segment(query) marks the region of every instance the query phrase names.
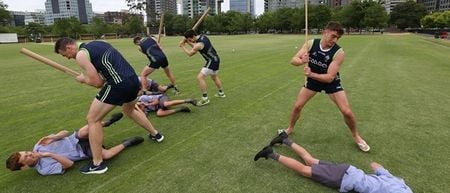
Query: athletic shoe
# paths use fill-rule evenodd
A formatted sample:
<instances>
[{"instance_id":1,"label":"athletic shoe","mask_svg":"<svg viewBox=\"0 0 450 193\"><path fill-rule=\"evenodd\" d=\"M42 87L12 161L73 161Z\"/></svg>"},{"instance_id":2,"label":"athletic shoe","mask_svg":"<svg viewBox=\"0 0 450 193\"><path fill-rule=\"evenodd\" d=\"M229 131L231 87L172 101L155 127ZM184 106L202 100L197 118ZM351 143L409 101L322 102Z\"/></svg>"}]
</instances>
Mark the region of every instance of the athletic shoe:
<instances>
[{"instance_id":1,"label":"athletic shoe","mask_svg":"<svg viewBox=\"0 0 450 193\"><path fill-rule=\"evenodd\" d=\"M272 146L267 146L265 147L259 152L255 155L254 160L255 161L257 161L259 158L264 157L266 159L267 159L269 154L273 153L273 151L271 147Z\"/></svg>"},{"instance_id":2,"label":"athletic shoe","mask_svg":"<svg viewBox=\"0 0 450 193\"><path fill-rule=\"evenodd\" d=\"M184 101L186 102L184 103L189 103L195 106L197 106L197 102L198 103L196 99L188 99Z\"/></svg>"},{"instance_id":3,"label":"athletic shoe","mask_svg":"<svg viewBox=\"0 0 450 193\"><path fill-rule=\"evenodd\" d=\"M174 85L172 84L168 84L167 86L167 90L168 89L174 88Z\"/></svg>"},{"instance_id":4,"label":"athletic shoe","mask_svg":"<svg viewBox=\"0 0 450 193\"><path fill-rule=\"evenodd\" d=\"M197 102L196 106L203 106L207 104L209 104L210 100L209 99L203 100L205 99L201 99L201 100Z\"/></svg>"},{"instance_id":5,"label":"athletic shoe","mask_svg":"<svg viewBox=\"0 0 450 193\"><path fill-rule=\"evenodd\" d=\"M187 106L183 106L179 108L181 109L178 111L183 112L191 112L191 111Z\"/></svg>"},{"instance_id":6,"label":"athletic shoe","mask_svg":"<svg viewBox=\"0 0 450 193\"><path fill-rule=\"evenodd\" d=\"M148 135L150 139L155 141L158 142L162 142L164 140L164 136L158 132L155 136L154 136L150 134Z\"/></svg>"},{"instance_id":7,"label":"athletic shoe","mask_svg":"<svg viewBox=\"0 0 450 193\"><path fill-rule=\"evenodd\" d=\"M123 140L122 143L125 147L129 147L142 143L144 140L144 138L137 136L129 138Z\"/></svg>"},{"instance_id":8,"label":"athletic shoe","mask_svg":"<svg viewBox=\"0 0 450 193\"><path fill-rule=\"evenodd\" d=\"M277 134L286 133L285 130L286 129L278 129L277 132Z\"/></svg>"},{"instance_id":9,"label":"athletic shoe","mask_svg":"<svg viewBox=\"0 0 450 193\"><path fill-rule=\"evenodd\" d=\"M363 140L362 142L358 143L357 144L360 150L364 152L368 152L370 150L370 146Z\"/></svg>"},{"instance_id":10,"label":"athletic shoe","mask_svg":"<svg viewBox=\"0 0 450 193\"><path fill-rule=\"evenodd\" d=\"M288 136L285 132L283 132L279 134L279 135L272 139L271 143L270 141L270 146L272 146L276 144L283 144L283 140L289 137Z\"/></svg>"},{"instance_id":11,"label":"athletic shoe","mask_svg":"<svg viewBox=\"0 0 450 193\"><path fill-rule=\"evenodd\" d=\"M108 169L108 168L103 160L98 166L94 165L92 159L88 164L80 169L81 173L86 174L101 174L105 173Z\"/></svg>"},{"instance_id":12,"label":"athletic shoe","mask_svg":"<svg viewBox=\"0 0 450 193\"><path fill-rule=\"evenodd\" d=\"M120 120L123 116L124 115L120 112L118 113L113 114L109 120L105 121L104 125L103 126L103 127L107 127Z\"/></svg>"},{"instance_id":13,"label":"athletic shoe","mask_svg":"<svg viewBox=\"0 0 450 193\"><path fill-rule=\"evenodd\" d=\"M215 97L224 98L226 97L225 93L221 92L223 93L218 93L214 95Z\"/></svg>"},{"instance_id":14,"label":"athletic shoe","mask_svg":"<svg viewBox=\"0 0 450 193\"><path fill-rule=\"evenodd\" d=\"M174 89L174 93L175 95L179 95L181 92L177 87L173 87Z\"/></svg>"}]
</instances>

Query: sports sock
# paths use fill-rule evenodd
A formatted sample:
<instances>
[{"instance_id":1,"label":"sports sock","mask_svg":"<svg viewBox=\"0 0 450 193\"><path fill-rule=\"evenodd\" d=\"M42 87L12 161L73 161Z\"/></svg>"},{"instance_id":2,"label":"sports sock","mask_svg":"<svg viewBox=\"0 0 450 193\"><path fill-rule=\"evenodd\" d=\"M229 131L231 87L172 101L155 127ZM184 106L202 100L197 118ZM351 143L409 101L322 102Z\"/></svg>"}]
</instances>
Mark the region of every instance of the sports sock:
<instances>
[{"instance_id":1,"label":"sports sock","mask_svg":"<svg viewBox=\"0 0 450 193\"><path fill-rule=\"evenodd\" d=\"M286 146L292 147L290 146L294 143L293 142L290 138L286 137L288 138L284 138L283 140L283 144L288 145Z\"/></svg>"},{"instance_id":2,"label":"sports sock","mask_svg":"<svg viewBox=\"0 0 450 193\"><path fill-rule=\"evenodd\" d=\"M268 154L267 157L272 159L278 161L278 160L280 156L278 153L273 152L273 153Z\"/></svg>"}]
</instances>

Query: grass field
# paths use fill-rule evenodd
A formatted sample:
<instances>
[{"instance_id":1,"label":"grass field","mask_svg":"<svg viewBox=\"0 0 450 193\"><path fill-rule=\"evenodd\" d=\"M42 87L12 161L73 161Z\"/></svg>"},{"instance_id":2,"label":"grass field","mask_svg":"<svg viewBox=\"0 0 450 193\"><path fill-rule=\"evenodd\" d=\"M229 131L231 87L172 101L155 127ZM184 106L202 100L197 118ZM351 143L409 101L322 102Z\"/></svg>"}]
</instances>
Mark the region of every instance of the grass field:
<instances>
[{"instance_id":1,"label":"grass field","mask_svg":"<svg viewBox=\"0 0 450 193\"><path fill-rule=\"evenodd\" d=\"M164 118L149 117L153 124L166 135L166 140L160 144L147 140L139 146L128 149L108 162L109 170L105 175L83 175L77 170L87 162L78 162L63 175L41 176L35 171L11 172L4 167L0 171L0 192L201 192L293 192L316 193L336 191L302 177L271 160L253 161L253 156L275 136L276 129L287 126L291 108L304 79L301 68L289 65L289 61L303 40L303 35L248 35L242 36L212 36L211 39L222 59L220 74L228 98L223 99L211 98L211 103L203 107L194 107L191 114L182 113ZM346 53L346 59L340 71L347 94L357 119L360 132L371 146L371 153L362 153L354 144L338 110L325 94L318 95L306 106L292 139L305 147L318 158L338 162L347 162L368 172L370 161L378 161L394 174L403 178L415 192L449 192L450 151L449 147L450 105L450 46L415 35L343 36L340 42ZM36 141L43 136L63 129L72 130L82 127L90 102L97 92L94 88L79 84L70 77L20 54L18 49L25 47L79 71L75 63L53 53L53 46L44 44L8 44L0 46L1 65L0 120L0 157L3 161L14 151L31 150ZM179 37L167 37L161 41L183 94L179 96L169 94L171 98L201 97L195 78L204 62L200 55L189 58L178 47ZM105 145L109 147L130 136L145 136L146 132L129 119L124 119L105 130ZM131 39L110 41L129 61L139 72L148 60L131 43ZM150 76L161 83L169 82L162 71L157 71ZM290 156L296 156L285 147L276 147L275 151ZM215 93L212 82L208 80L210 97Z\"/></svg>"}]
</instances>

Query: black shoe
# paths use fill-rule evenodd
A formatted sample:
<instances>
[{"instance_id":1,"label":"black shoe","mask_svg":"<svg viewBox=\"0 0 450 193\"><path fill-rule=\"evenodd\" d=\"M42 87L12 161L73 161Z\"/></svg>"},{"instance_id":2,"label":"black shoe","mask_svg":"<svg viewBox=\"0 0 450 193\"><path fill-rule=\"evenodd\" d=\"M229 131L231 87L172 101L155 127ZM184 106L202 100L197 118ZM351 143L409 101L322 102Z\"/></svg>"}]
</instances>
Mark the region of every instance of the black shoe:
<instances>
[{"instance_id":1,"label":"black shoe","mask_svg":"<svg viewBox=\"0 0 450 193\"><path fill-rule=\"evenodd\" d=\"M101 174L105 173L108 169L104 161L99 164L98 166L94 165L92 159L88 164L80 169L80 172L84 174Z\"/></svg>"},{"instance_id":2,"label":"black shoe","mask_svg":"<svg viewBox=\"0 0 450 193\"><path fill-rule=\"evenodd\" d=\"M184 106L180 107L180 110L178 111L183 112L191 112L191 111L188 107Z\"/></svg>"},{"instance_id":3,"label":"black shoe","mask_svg":"<svg viewBox=\"0 0 450 193\"><path fill-rule=\"evenodd\" d=\"M164 139L164 137L160 132L158 133L154 136L150 134L148 135L150 139L155 141L158 142L162 142Z\"/></svg>"},{"instance_id":4,"label":"black shoe","mask_svg":"<svg viewBox=\"0 0 450 193\"><path fill-rule=\"evenodd\" d=\"M195 99L186 99L185 103L189 103L193 105L193 106L197 106L198 101Z\"/></svg>"},{"instance_id":5,"label":"black shoe","mask_svg":"<svg viewBox=\"0 0 450 193\"><path fill-rule=\"evenodd\" d=\"M272 139L271 143L270 141L270 146L272 146L276 144L282 144L284 139L288 138L288 134L287 136L286 132L281 132L279 135Z\"/></svg>"},{"instance_id":6,"label":"black shoe","mask_svg":"<svg viewBox=\"0 0 450 193\"><path fill-rule=\"evenodd\" d=\"M273 153L273 151L271 147L272 146L267 146L265 147L259 152L255 155L254 160L255 161L257 161L259 158L264 157L266 160L268 157L268 155Z\"/></svg>"},{"instance_id":7,"label":"black shoe","mask_svg":"<svg viewBox=\"0 0 450 193\"><path fill-rule=\"evenodd\" d=\"M116 113L112 115L110 119L106 121L105 122L103 126L103 127L107 127L120 120L123 116L124 115L120 112L121 113Z\"/></svg>"},{"instance_id":8,"label":"black shoe","mask_svg":"<svg viewBox=\"0 0 450 193\"><path fill-rule=\"evenodd\" d=\"M138 136L129 138L123 140L122 143L125 147L128 147L136 145L142 143L144 140L144 138Z\"/></svg>"},{"instance_id":9,"label":"black shoe","mask_svg":"<svg viewBox=\"0 0 450 193\"><path fill-rule=\"evenodd\" d=\"M168 84L167 86L167 90L168 89L174 88L174 85L172 84Z\"/></svg>"}]
</instances>

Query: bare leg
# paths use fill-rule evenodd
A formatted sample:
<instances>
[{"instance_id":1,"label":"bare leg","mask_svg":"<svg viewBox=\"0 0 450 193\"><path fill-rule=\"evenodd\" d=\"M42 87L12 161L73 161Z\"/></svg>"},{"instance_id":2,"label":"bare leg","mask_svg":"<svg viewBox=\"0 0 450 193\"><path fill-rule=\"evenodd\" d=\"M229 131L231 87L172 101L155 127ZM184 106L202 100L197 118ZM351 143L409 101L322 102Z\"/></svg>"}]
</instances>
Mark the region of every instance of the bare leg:
<instances>
[{"instance_id":1,"label":"bare leg","mask_svg":"<svg viewBox=\"0 0 450 193\"><path fill-rule=\"evenodd\" d=\"M316 93L316 92L303 87L299 92L295 103L292 109L289 124L287 130L286 128L286 133L289 134L293 132L295 125L297 121L300 117L301 111L304 106Z\"/></svg>"},{"instance_id":2,"label":"bare leg","mask_svg":"<svg viewBox=\"0 0 450 193\"><path fill-rule=\"evenodd\" d=\"M218 75L211 75L211 77L215 84L218 89L222 89L222 84L220 79Z\"/></svg>"},{"instance_id":3,"label":"bare leg","mask_svg":"<svg viewBox=\"0 0 450 193\"><path fill-rule=\"evenodd\" d=\"M145 66L140 75L141 85L141 89L145 89L145 90L149 89L148 86L148 82L147 78L149 74L150 75L155 69L152 68L148 66Z\"/></svg>"},{"instance_id":4,"label":"bare leg","mask_svg":"<svg viewBox=\"0 0 450 193\"><path fill-rule=\"evenodd\" d=\"M167 68L163 68L164 71L170 82L175 86L176 86L176 82L175 78L173 74L169 68L170 67L165 67Z\"/></svg>"},{"instance_id":5,"label":"bare leg","mask_svg":"<svg viewBox=\"0 0 450 193\"><path fill-rule=\"evenodd\" d=\"M200 72L197 76L197 79L200 89L202 93L202 94L207 92L207 85L205 79L205 75Z\"/></svg>"},{"instance_id":6,"label":"bare leg","mask_svg":"<svg viewBox=\"0 0 450 193\"><path fill-rule=\"evenodd\" d=\"M110 159L118 154L123 150L125 149L125 146L122 144L118 144L120 145L117 145L109 149L102 149L102 155L103 159L108 160L106 159Z\"/></svg>"},{"instance_id":7,"label":"bare leg","mask_svg":"<svg viewBox=\"0 0 450 193\"><path fill-rule=\"evenodd\" d=\"M157 134L158 132L153 126L144 113L135 108L135 106L136 100L128 103L125 103L122 105L123 111L126 115L132 119L143 128L147 130L153 136Z\"/></svg>"},{"instance_id":8,"label":"bare leg","mask_svg":"<svg viewBox=\"0 0 450 193\"><path fill-rule=\"evenodd\" d=\"M89 133L89 141L93 156L93 161L94 165L98 165L99 164L103 161L102 156L103 133L102 121L105 115L109 112L114 109L114 105L107 104L100 101L96 99L95 98L91 105L87 116L88 127Z\"/></svg>"},{"instance_id":9,"label":"bare leg","mask_svg":"<svg viewBox=\"0 0 450 193\"><path fill-rule=\"evenodd\" d=\"M305 149L301 146L295 143L291 143L293 144L290 146L293 151L304 160L306 165L310 166L319 163L319 160L315 158Z\"/></svg>"},{"instance_id":10,"label":"bare leg","mask_svg":"<svg viewBox=\"0 0 450 193\"><path fill-rule=\"evenodd\" d=\"M281 155L280 156L278 160L281 164L293 170L301 175L305 177L311 178L312 174L312 170L310 166L307 166L296 160L292 158Z\"/></svg>"},{"instance_id":11,"label":"bare leg","mask_svg":"<svg viewBox=\"0 0 450 193\"><path fill-rule=\"evenodd\" d=\"M168 101L165 101L164 104L165 107L169 107L172 106L186 103L185 100L172 100Z\"/></svg>"},{"instance_id":12,"label":"bare leg","mask_svg":"<svg viewBox=\"0 0 450 193\"><path fill-rule=\"evenodd\" d=\"M335 93L329 94L330 99L335 103L341 112L344 118L344 120L346 124L350 130L353 138L356 143L360 143L364 142L363 138L360 135L357 129L356 124L356 119L352 111L346 95L345 91L340 91Z\"/></svg>"},{"instance_id":13,"label":"bare leg","mask_svg":"<svg viewBox=\"0 0 450 193\"><path fill-rule=\"evenodd\" d=\"M168 110L159 109L156 113L156 114L158 117L162 117L170 115L179 112L174 109L166 109Z\"/></svg>"}]
</instances>

